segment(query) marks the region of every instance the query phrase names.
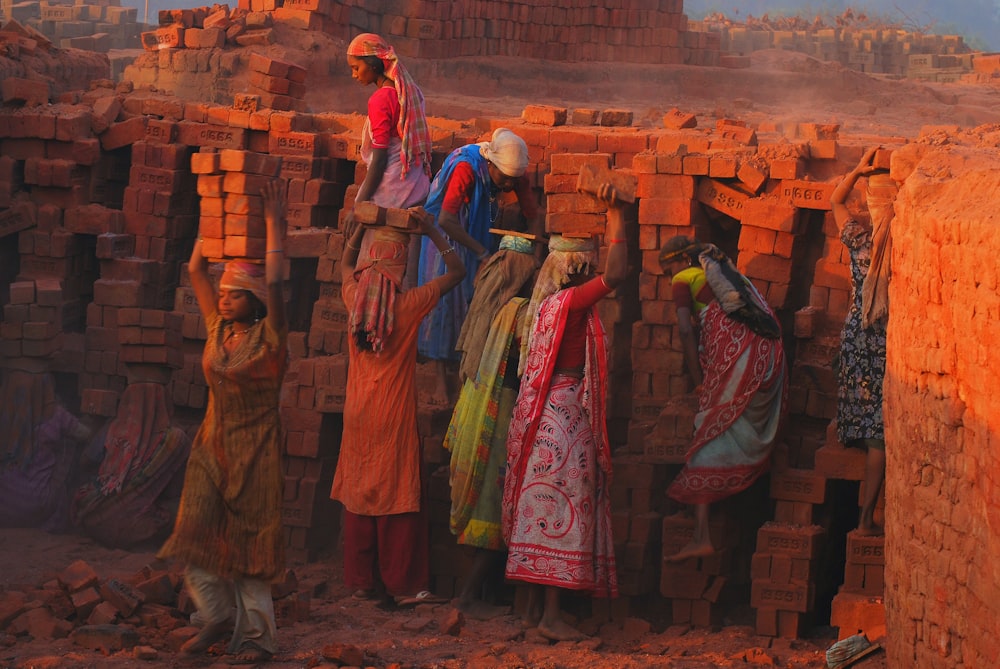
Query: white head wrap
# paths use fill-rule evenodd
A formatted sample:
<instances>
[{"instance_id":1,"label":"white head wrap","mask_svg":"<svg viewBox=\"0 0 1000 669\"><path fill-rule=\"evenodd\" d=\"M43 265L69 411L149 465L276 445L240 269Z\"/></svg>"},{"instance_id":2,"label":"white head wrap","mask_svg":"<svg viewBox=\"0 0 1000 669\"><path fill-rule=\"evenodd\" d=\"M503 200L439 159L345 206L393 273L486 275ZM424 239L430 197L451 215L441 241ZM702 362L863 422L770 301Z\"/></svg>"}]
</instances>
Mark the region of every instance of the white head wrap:
<instances>
[{"instance_id":1,"label":"white head wrap","mask_svg":"<svg viewBox=\"0 0 1000 669\"><path fill-rule=\"evenodd\" d=\"M491 141L479 143L481 155L496 166L501 172L510 177L520 177L526 172L528 164L528 152L526 144L523 139L507 128L499 128L494 131Z\"/></svg>"}]
</instances>

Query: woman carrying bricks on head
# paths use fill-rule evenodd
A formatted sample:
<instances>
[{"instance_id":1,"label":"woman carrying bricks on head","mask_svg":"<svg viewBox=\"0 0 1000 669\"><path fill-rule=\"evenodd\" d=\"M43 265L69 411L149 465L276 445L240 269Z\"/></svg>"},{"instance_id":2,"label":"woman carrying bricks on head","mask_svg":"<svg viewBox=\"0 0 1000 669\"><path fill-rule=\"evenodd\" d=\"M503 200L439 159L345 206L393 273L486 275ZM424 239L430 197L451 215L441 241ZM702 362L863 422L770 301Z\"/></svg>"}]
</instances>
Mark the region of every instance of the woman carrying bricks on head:
<instances>
[{"instance_id":1,"label":"woman carrying bricks on head","mask_svg":"<svg viewBox=\"0 0 1000 669\"><path fill-rule=\"evenodd\" d=\"M466 278L459 287L440 302L421 327L418 351L425 358L441 361L456 361L460 358L455 346L473 294L475 274L494 248L489 230L496 223L501 209L498 199L501 193L514 192L532 233L540 234L542 220L526 173L529 160L525 141L508 129L500 128L495 130L490 141L463 146L451 152L433 181L425 209L437 217L437 223L449 238L458 244L456 250L468 270ZM429 243L425 241L422 248L417 281L422 284L440 275L444 269L442 262ZM444 386L445 371L443 363L438 371L441 387L438 394L443 402L447 395Z\"/></svg>"},{"instance_id":2,"label":"woman carrying bricks on head","mask_svg":"<svg viewBox=\"0 0 1000 669\"><path fill-rule=\"evenodd\" d=\"M381 207L403 209L422 204L429 193L431 168L431 139L426 118L423 94L412 77L399 61L394 49L375 33L363 33L353 39L347 48L347 61L354 79L364 85L372 84L377 88L367 102L368 115L362 133L361 157L367 166L367 172L356 197L355 202L370 201ZM409 274L415 274L419 240L415 238L410 250L413 270ZM406 288L416 284L412 279L403 283Z\"/></svg>"},{"instance_id":3,"label":"woman carrying bricks on head","mask_svg":"<svg viewBox=\"0 0 1000 669\"><path fill-rule=\"evenodd\" d=\"M348 222L342 263L343 297L349 316L349 362L341 444L330 497L344 504L344 581L358 599L378 598L376 564L385 590L401 606L440 601L429 593L429 555L427 517L421 507L421 452L416 413L416 343L419 324L444 293L454 288L466 274L461 259L424 211L419 213L420 226L442 257L449 271L427 284L405 291L400 290L407 263L408 234L383 226L368 233L371 238L363 261L357 261L365 230L353 220Z\"/></svg>"},{"instance_id":4,"label":"woman carrying bricks on head","mask_svg":"<svg viewBox=\"0 0 1000 669\"><path fill-rule=\"evenodd\" d=\"M867 449L864 488L858 532L868 536L882 535L883 529L874 522L874 513L884 479L886 460L882 411L883 387L886 359L886 328L888 309L890 222L893 216L892 199L896 187L872 162L878 147L866 151L857 166L844 177L831 196L833 212L843 243L849 250L852 281L852 302L842 330L838 371L838 402L837 425L838 439L845 445ZM869 224L860 222L845 204L860 177L869 178L867 205L872 218ZM881 188L873 183L883 181Z\"/></svg>"},{"instance_id":5,"label":"woman carrying bricks on head","mask_svg":"<svg viewBox=\"0 0 1000 669\"><path fill-rule=\"evenodd\" d=\"M666 492L672 499L694 506L695 525L692 541L667 560L676 561L707 556L714 552L709 530L709 505L747 489L769 466L770 456L784 411L787 390L785 361L779 327L773 312L754 287L716 246L678 235L665 244L658 259L662 268L672 276L672 291L686 366L699 396L699 408L694 420L695 433L683 468Z\"/></svg>"},{"instance_id":6,"label":"woman carrying bricks on head","mask_svg":"<svg viewBox=\"0 0 1000 669\"><path fill-rule=\"evenodd\" d=\"M498 574L504 546L501 530L501 489L499 481L506 462L506 443L510 419L520 386L519 366L521 343L527 340L527 328L530 323L527 306L537 266L532 241L523 237L507 235L501 239L499 250L485 262L475 281L476 288L457 346L462 352L461 373L464 383L445 437L444 447L451 452L450 467L451 504L450 527L459 544L476 548L476 556L458 599L458 608L473 616L486 619L502 612L496 607L490 607L480 600L483 585L494 570Z\"/></svg>"},{"instance_id":7,"label":"woman carrying bricks on head","mask_svg":"<svg viewBox=\"0 0 1000 669\"><path fill-rule=\"evenodd\" d=\"M627 243L623 213L616 201L616 190L608 183L599 188L599 198L609 205L605 240L609 247L605 274L594 277L597 260L595 240L551 236L548 255L540 271L528 309L533 318L527 350L520 360L524 369L520 391L511 420L507 443L508 456L502 505L502 527L508 550L506 577L533 584L529 601L529 618L547 639L574 640L583 635L561 619L559 594L565 589L605 597L617 597L617 576L611 530L609 485L612 471L605 416L607 365L604 331L595 304L614 290L627 276Z\"/></svg>"},{"instance_id":8,"label":"woman carrying bricks on head","mask_svg":"<svg viewBox=\"0 0 1000 669\"><path fill-rule=\"evenodd\" d=\"M186 562L185 583L205 626L181 648L184 653L203 653L233 629L228 651L234 664L267 661L277 650L275 619L270 584L283 570L282 490L281 447L283 437L279 414L279 392L287 364L287 329L282 287L284 207L280 187L275 180L262 190L266 224L266 251L264 268L247 262L228 261L216 292L208 276L199 238L188 265L191 281L208 332L202 364L210 395L206 413L191 450L174 531L158 554ZM235 622L230 618L235 605Z\"/></svg>"}]
</instances>

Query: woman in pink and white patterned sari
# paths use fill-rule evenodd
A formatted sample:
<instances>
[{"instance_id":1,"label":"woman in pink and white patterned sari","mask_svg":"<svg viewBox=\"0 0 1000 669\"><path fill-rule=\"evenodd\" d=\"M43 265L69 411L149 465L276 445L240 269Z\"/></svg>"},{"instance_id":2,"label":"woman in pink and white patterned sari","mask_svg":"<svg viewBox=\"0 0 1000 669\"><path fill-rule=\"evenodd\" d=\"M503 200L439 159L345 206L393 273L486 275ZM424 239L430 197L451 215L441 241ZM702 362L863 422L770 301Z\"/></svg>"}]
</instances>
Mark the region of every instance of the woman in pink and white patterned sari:
<instances>
[{"instance_id":1,"label":"woman in pink and white patterned sari","mask_svg":"<svg viewBox=\"0 0 1000 669\"><path fill-rule=\"evenodd\" d=\"M672 499L694 506L695 524L693 540L667 560L676 562L695 557L704 557L714 553L709 531L709 505L747 489L768 467L787 396L786 370L780 328L771 309L746 277L739 273L726 256L714 246L679 235L666 242L659 259L661 266L672 275L673 299L677 311L679 335L687 367L699 398L699 410L694 419L695 431L685 465L666 492ZM700 336L695 335L694 321L700 326Z\"/></svg>"},{"instance_id":2,"label":"woman in pink and white patterned sari","mask_svg":"<svg viewBox=\"0 0 1000 669\"><path fill-rule=\"evenodd\" d=\"M605 240L609 247L605 274L593 278L597 260L594 240L553 236L529 306L529 313L537 314L531 328L521 388L508 433L502 526L509 553L505 572L508 578L543 586L533 589L528 612L543 636L556 640L578 639L583 635L561 619L559 599L562 588L604 597L617 596L617 580L610 519L611 456L606 433L605 408L607 367L604 331L596 311L596 303L622 282L627 273L627 250L622 210L615 203L615 189L606 183L599 198L610 205Z\"/></svg>"}]
</instances>

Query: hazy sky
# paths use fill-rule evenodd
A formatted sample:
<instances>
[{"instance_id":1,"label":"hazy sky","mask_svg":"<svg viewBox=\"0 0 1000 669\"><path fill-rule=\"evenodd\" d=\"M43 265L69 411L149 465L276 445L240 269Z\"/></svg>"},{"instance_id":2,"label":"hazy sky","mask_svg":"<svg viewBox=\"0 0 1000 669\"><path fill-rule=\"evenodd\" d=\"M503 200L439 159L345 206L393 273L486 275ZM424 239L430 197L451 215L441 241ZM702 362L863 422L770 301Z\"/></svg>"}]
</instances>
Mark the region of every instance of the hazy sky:
<instances>
[{"instance_id":1,"label":"hazy sky","mask_svg":"<svg viewBox=\"0 0 1000 669\"><path fill-rule=\"evenodd\" d=\"M743 20L748 13L758 18L767 12L772 16L797 14L805 17L841 15L848 6L857 13L864 10L869 16L877 16L902 25L903 29L914 30L921 29L940 34L962 34L969 44L979 49L1000 50L1000 0L740 0L684 0L685 13L692 19L702 18L707 12L719 11L735 20Z\"/></svg>"}]
</instances>

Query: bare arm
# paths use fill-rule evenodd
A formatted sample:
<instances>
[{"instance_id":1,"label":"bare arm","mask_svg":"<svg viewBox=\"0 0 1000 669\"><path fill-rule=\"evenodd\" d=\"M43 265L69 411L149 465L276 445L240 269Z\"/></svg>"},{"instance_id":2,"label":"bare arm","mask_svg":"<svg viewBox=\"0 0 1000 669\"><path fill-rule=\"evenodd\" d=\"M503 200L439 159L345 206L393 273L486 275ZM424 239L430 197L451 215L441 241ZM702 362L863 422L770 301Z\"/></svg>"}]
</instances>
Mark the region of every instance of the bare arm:
<instances>
[{"instance_id":1,"label":"bare arm","mask_svg":"<svg viewBox=\"0 0 1000 669\"><path fill-rule=\"evenodd\" d=\"M349 216L345 222L344 234L345 244L341 259L341 265L342 281L345 282L352 277L356 269L359 254L365 231L365 226L356 221L353 216Z\"/></svg>"},{"instance_id":2,"label":"bare arm","mask_svg":"<svg viewBox=\"0 0 1000 669\"><path fill-rule=\"evenodd\" d=\"M434 218L421 208L414 208L422 213L418 216L422 232L427 235L443 258L447 270L445 274L434 279L431 283L437 284L442 295L457 286L466 276L466 269L462 261L434 223Z\"/></svg>"},{"instance_id":3,"label":"bare arm","mask_svg":"<svg viewBox=\"0 0 1000 669\"><path fill-rule=\"evenodd\" d=\"M373 148L371 161L367 168L367 172L364 180L359 190L356 201L366 201L371 199L383 179L388 162L388 149L380 148Z\"/></svg>"},{"instance_id":4,"label":"bare arm","mask_svg":"<svg viewBox=\"0 0 1000 669\"><path fill-rule=\"evenodd\" d=\"M194 291L202 317L206 322L210 321L217 311L218 296L207 274L207 262L202 253L201 244L202 240L200 234L195 242L191 257L188 263L188 271L192 287Z\"/></svg>"},{"instance_id":5,"label":"bare arm","mask_svg":"<svg viewBox=\"0 0 1000 669\"><path fill-rule=\"evenodd\" d=\"M616 197L615 187L608 183L604 183L599 189L598 198L608 204L607 223L605 234L605 240L609 248L605 270L603 277L604 282L609 288L613 289L623 282L628 272L628 248L625 223L622 203Z\"/></svg>"},{"instance_id":6,"label":"bare arm","mask_svg":"<svg viewBox=\"0 0 1000 669\"><path fill-rule=\"evenodd\" d=\"M441 229L447 234L449 238L472 251L478 257L482 257L487 253L488 249L478 242L470 235L465 230L456 214L442 210L438 217L438 223Z\"/></svg>"},{"instance_id":7,"label":"bare arm","mask_svg":"<svg viewBox=\"0 0 1000 669\"><path fill-rule=\"evenodd\" d=\"M285 208L282 188L277 180L273 180L260 190L264 201L266 232L265 274L267 286L267 322L272 331L279 332L285 327L286 319L282 284L284 264L284 226Z\"/></svg>"},{"instance_id":8,"label":"bare arm","mask_svg":"<svg viewBox=\"0 0 1000 669\"><path fill-rule=\"evenodd\" d=\"M693 324L691 311L688 306L677 307L678 331L681 340L683 357L687 368L696 387L703 384L703 375L698 354L698 345L697 338Z\"/></svg>"},{"instance_id":9,"label":"bare arm","mask_svg":"<svg viewBox=\"0 0 1000 669\"><path fill-rule=\"evenodd\" d=\"M842 228L851 215L845 204L858 179L863 176L868 176L880 170L871 164L878 147L877 146L867 150L855 168L844 176L831 195L831 203L834 216L838 228Z\"/></svg>"}]
</instances>

